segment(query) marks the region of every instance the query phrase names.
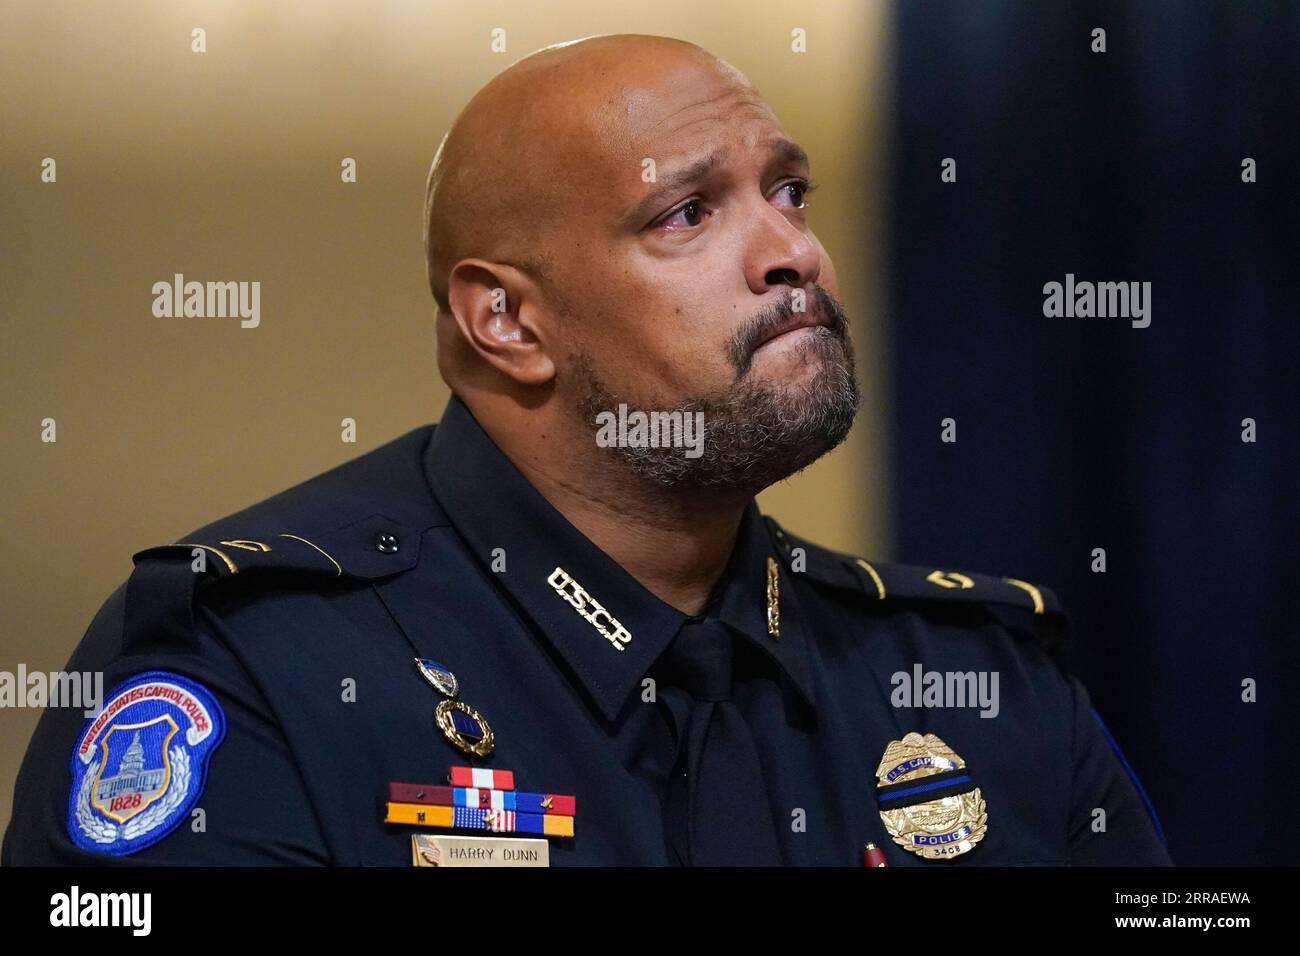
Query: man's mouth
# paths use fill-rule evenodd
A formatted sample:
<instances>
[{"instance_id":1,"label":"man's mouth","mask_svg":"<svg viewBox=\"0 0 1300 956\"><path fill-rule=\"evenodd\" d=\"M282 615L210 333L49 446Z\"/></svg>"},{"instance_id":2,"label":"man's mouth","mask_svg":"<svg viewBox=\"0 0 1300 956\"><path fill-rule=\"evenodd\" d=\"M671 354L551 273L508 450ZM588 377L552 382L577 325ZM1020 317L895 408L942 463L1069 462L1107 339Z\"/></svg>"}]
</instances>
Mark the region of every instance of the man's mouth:
<instances>
[{"instance_id":1,"label":"man's mouth","mask_svg":"<svg viewBox=\"0 0 1300 956\"><path fill-rule=\"evenodd\" d=\"M737 374L737 380L747 375L758 352L775 342L784 343L773 346L769 353L795 353L802 347L829 346L829 342L821 341L823 330L839 342L842 348L852 350L847 335L847 324L837 303L822 291L816 290L816 294L806 304L807 308L797 312L792 310L793 302L787 303L785 308L753 319L734 335L729 343L728 356Z\"/></svg>"},{"instance_id":2,"label":"man's mouth","mask_svg":"<svg viewBox=\"0 0 1300 956\"><path fill-rule=\"evenodd\" d=\"M790 334L817 327L829 327L830 323L821 316L819 309L818 313L806 312L792 314L790 318L774 326L759 340L754 349L755 352L767 345Z\"/></svg>"}]
</instances>

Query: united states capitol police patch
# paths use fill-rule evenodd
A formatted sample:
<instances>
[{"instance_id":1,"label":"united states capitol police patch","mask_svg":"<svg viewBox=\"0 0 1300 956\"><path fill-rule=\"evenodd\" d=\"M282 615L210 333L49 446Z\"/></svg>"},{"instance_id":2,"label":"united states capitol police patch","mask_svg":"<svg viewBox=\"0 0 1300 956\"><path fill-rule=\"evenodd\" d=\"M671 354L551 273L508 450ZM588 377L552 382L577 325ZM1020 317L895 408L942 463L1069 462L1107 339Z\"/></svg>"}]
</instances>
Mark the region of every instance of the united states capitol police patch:
<instances>
[{"instance_id":1,"label":"united states capitol police patch","mask_svg":"<svg viewBox=\"0 0 1300 956\"><path fill-rule=\"evenodd\" d=\"M211 692L188 678L170 672L150 671L132 677L109 692L101 713L89 719L71 757L72 783L67 819L68 834L79 847L92 852L122 855L136 852L160 840L182 822L203 792L208 759L225 734L225 716Z\"/></svg>"}]
</instances>

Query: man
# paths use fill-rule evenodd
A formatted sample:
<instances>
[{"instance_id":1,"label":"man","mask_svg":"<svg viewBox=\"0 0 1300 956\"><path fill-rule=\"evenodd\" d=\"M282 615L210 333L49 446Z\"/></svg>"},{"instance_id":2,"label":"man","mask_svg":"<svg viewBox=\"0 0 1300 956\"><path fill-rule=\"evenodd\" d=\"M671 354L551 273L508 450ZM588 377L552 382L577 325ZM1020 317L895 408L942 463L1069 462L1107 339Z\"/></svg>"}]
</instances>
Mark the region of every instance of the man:
<instances>
[{"instance_id":1,"label":"man","mask_svg":"<svg viewBox=\"0 0 1300 956\"><path fill-rule=\"evenodd\" d=\"M439 368L455 395L440 421L169 545L139 553L132 578L107 601L68 667L107 672L104 714L88 720L54 710L43 716L19 778L4 862L409 864L414 833L545 839L551 865L863 865L930 866L1169 862L1153 817L1077 682L1053 658L1060 614L1051 593L1019 580L868 562L803 543L757 513L753 495L822 456L846 436L858 402L850 340L832 262L806 222L809 162L744 76L693 45L665 38L609 35L546 49L517 63L478 92L442 142L428 180L426 254L437 314Z\"/></svg>"}]
</instances>

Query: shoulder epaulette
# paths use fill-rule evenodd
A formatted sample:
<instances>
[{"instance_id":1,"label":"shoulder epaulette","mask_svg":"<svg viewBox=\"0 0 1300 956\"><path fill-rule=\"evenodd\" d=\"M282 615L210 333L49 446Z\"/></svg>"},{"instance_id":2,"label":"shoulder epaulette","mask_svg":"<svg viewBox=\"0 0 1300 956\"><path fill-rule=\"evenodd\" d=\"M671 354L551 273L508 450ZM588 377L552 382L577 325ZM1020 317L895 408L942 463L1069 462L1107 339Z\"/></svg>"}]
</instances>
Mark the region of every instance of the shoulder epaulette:
<instances>
[{"instance_id":1,"label":"shoulder epaulette","mask_svg":"<svg viewBox=\"0 0 1300 956\"><path fill-rule=\"evenodd\" d=\"M1056 656L1062 652L1065 634L1065 617L1052 590L1019 579L941 568L868 561L863 558L827 549L790 534L769 516L765 516L775 543L793 571L802 570L810 579L827 586L861 594L866 601L895 602L933 602L945 604L982 604L1007 628L1030 634Z\"/></svg>"},{"instance_id":2,"label":"shoulder epaulette","mask_svg":"<svg viewBox=\"0 0 1300 956\"><path fill-rule=\"evenodd\" d=\"M379 513L311 538L290 530L244 529L244 533L201 534L176 543L148 548L133 554L134 570L127 582L123 639L125 654L142 650L185 649L192 643L194 602L200 591L224 579L268 583L293 580L322 583L371 581L409 570L418 562L421 533Z\"/></svg>"}]
</instances>

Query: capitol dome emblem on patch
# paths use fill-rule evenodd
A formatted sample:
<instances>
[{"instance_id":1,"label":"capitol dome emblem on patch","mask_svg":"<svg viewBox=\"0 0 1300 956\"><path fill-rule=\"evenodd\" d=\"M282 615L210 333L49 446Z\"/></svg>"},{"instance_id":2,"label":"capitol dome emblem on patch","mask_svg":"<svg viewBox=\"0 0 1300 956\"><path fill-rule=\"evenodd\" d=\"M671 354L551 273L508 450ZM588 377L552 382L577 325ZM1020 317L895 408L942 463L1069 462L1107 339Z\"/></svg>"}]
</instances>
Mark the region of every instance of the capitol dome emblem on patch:
<instances>
[{"instance_id":1,"label":"capitol dome emblem on patch","mask_svg":"<svg viewBox=\"0 0 1300 956\"><path fill-rule=\"evenodd\" d=\"M72 781L67 824L70 837L81 848L95 852L122 855L138 851L162 839L183 821L203 791L209 756L225 735L225 715L208 689L180 675L159 670L139 674L116 686L108 695L101 712L87 722L71 757Z\"/></svg>"}]
</instances>

